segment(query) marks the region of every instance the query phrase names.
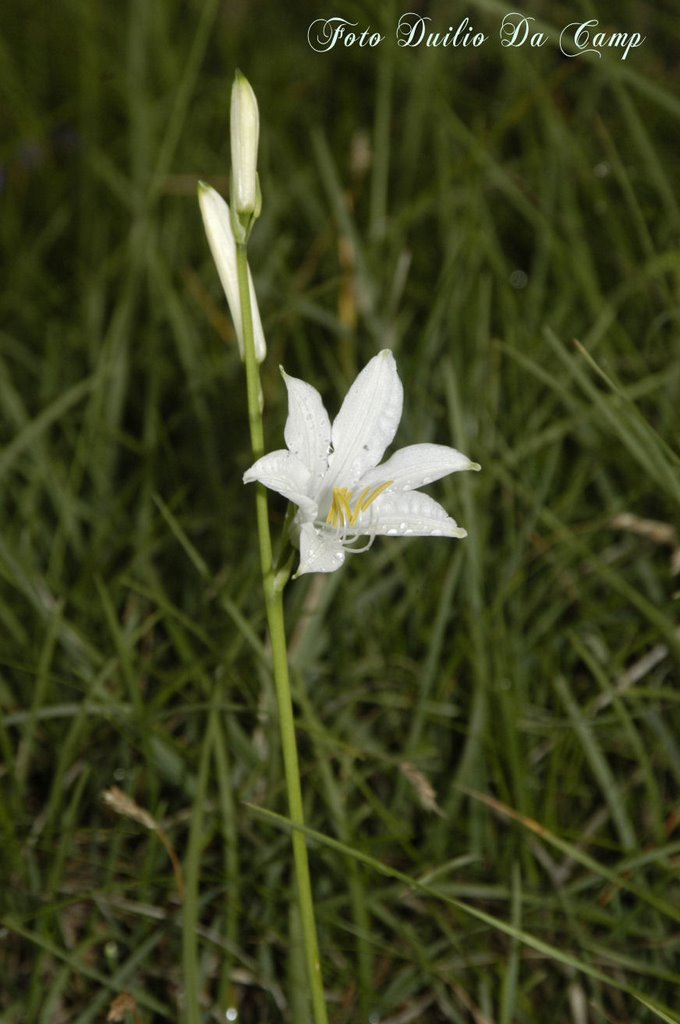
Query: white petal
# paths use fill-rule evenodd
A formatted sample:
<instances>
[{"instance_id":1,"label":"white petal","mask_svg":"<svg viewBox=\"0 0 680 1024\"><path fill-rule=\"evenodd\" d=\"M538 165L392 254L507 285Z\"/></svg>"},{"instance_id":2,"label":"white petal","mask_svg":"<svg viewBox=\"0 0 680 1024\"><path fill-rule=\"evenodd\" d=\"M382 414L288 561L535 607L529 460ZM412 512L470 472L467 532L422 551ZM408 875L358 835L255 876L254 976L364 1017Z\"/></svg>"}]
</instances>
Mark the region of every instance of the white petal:
<instances>
[{"instance_id":1,"label":"white petal","mask_svg":"<svg viewBox=\"0 0 680 1024\"><path fill-rule=\"evenodd\" d=\"M312 572L321 572L325 573L334 572L342 566L345 560L345 552L341 542L332 532L324 529L318 529L310 522L305 522L300 529L300 563L295 577Z\"/></svg>"},{"instance_id":2,"label":"white petal","mask_svg":"<svg viewBox=\"0 0 680 1024\"><path fill-rule=\"evenodd\" d=\"M231 226L229 207L222 197L211 187L201 182L198 191L199 203L207 237L229 307L237 336L241 356L243 360L243 333L237 273L236 246ZM266 345L251 274L248 269L251 307L252 312L256 359L261 363L266 355Z\"/></svg>"},{"instance_id":3,"label":"white petal","mask_svg":"<svg viewBox=\"0 0 680 1024\"><path fill-rule=\"evenodd\" d=\"M401 417L403 398L403 390L392 352L384 349L368 363L354 381L333 424L332 441L334 452L330 458L326 485L328 489L336 485L352 487L367 470L377 465L387 447L393 439Z\"/></svg>"},{"instance_id":4,"label":"white petal","mask_svg":"<svg viewBox=\"0 0 680 1024\"><path fill-rule=\"evenodd\" d=\"M243 483L258 482L280 494L303 510L305 517L314 518L317 512L317 504L308 494L311 478L309 470L298 458L287 451L279 450L268 454L259 459L246 472L243 477Z\"/></svg>"},{"instance_id":5,"label":"white petal","mask_svg":"<svg viewBox=\"0 0 680 1024\"><path fill-rule=\"evenodd\" d=\"M316 493L320 487L322 479L327 469L331 430L329 417L325 409L320 395L316 389L302 380L289 376L281 369L288 392L289 411L284 433L286 444L289 450L300 459L309 470L312 478L312 493Z\"/></svg>"},{"instance_id":6,"label":"white petal","mask_svg":"<svg viewBox=\"0 0 680 1024\"><path fill-rule=\"evenodd\" d=\"M389 493L412 490L428 484L451 473L462 470L479 470L479 466L462 453L451 447L437 444L422 443L406 447L398 451L382 464L368 471L355 486L360 491L367 486L376 486L389 480L393 482Z\"/></svg>"},{"instance_id":7,"label":"white petal","mask_svg":"<svg viewBox=\"0 0 680 1024\"><path fill-rule=\"evenodd\" d=\"M467 532L451 518L440 504L427 495L414 491L410 491L394 494L390 491L380 496L358 519L357 531L363 534L369 534L397 536L442 536L460 538L467 536Z\"/></svg>"}]
</instances>

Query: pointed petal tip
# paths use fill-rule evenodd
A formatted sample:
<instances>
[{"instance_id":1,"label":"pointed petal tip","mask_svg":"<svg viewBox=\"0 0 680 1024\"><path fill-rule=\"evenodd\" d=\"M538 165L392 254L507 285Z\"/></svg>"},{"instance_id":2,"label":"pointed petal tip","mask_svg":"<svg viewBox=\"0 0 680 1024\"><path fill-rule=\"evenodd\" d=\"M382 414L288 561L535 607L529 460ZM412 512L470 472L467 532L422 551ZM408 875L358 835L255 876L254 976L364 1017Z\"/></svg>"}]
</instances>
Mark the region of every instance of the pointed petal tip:
<instances>
[{"instance_id":1,"label":"pointed petal tip","mask_svg":"<svg viewBox=\"0 0 680 1024\"><path fill-rule=\"evenodd\" d=\"M228 211L228 205L220 193L212 186L203 180L199 180L197 184L197 193L199 200L202 204L213 202L220 206L225 205Z\"/></svg>"},{"instance_id":2,"label":"pointed petal tip","mask_svg":"<svg viewBox=\"0 0 680 1024\"><path fill-rule=\"evenodd\" d=\"M206 182L199 181L197 187L197 195L206 233L211 244L224 244L223 239L224 234L230 239L234 239L230 221L230 215L228 203L218 191Z\"/></svg>"},{"instance_id":3,"label":"pointed petal tip","mask_svg":"<svg viewBox=\"0 0 680 1024\"><path fill-rule=\"evenodd\" d=\"M466 468L469 470L474 471L476 472L481 471L481 465L475 462L470 462L468 466Z\"/></svg>"}]
</instances>

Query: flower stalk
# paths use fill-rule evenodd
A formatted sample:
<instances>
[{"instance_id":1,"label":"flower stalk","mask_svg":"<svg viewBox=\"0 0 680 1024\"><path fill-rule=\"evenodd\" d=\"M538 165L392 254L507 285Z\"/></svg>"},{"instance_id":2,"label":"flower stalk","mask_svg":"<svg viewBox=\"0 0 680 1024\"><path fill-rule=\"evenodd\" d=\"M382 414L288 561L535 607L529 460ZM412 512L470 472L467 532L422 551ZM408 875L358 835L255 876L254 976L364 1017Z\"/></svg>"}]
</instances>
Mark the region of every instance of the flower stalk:
<instances>
[{"instance_id":1,"label":"flower stalk","mask_svg":"<svg viewBox=\"0 0 680 1024\"><path fill-rule=\"evenodd\" d=\"M275 574L266 489L258 484L256 492L256 509L261 568L267 618L272 650L272 659L290 820L293 827L292 840L298 902L315 1024L328 1024L323 986L306 841L303 831L304 816L292 697L290 682L283 607L282 580ZM237 270L242 321L251 445L256 460L264 454L264 447L259 366L256 356L249 283L246 244L236 242Z\"/></svg>"}]
</instances>

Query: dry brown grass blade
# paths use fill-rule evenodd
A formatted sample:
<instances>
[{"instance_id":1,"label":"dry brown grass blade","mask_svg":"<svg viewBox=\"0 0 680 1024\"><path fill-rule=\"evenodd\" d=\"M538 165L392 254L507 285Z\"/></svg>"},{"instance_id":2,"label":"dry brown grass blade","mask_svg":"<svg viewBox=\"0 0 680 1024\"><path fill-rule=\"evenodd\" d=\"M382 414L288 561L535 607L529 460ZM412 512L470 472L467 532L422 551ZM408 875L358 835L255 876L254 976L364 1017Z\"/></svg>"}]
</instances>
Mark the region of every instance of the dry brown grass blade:
<instances>
[{"instance_id":1,"label":"dry brown grass blade","mask_svg":"<svg viewBox=\"0 0 680 1024\"><path fill-rule=\"evenodd\" d=\"M105 803L117 813L136 822L157 835L166 850L171 861L180 900L184 899L185 889L182 868L178 857L169 839L154 817L126 794L116 785L103 792L102 796Z\"/></svg>"}]
</instances>

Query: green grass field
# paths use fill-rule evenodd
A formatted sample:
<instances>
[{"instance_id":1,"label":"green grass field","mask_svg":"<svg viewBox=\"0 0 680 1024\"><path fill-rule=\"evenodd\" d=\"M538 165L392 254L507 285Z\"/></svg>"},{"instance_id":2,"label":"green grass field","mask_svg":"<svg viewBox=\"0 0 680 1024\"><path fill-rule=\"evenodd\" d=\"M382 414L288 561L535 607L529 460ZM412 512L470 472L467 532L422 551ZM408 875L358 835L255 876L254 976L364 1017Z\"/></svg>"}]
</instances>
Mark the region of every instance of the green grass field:
<instances>
[{"instance_id":1,"label":"green grass field","mask_svg":"<svg viewBox=\"0 0 680 1024\"><path fill-rule=\"evenodd\" d=\"M331 1024L640 1024L680 1020L680 582L680 191L680 33L674 4L576 2L522 7L551 38L544 47L501 48L497 26L511 6L488 0L420 5L442 31L466 16L491 39L480 48L397 48L393 29L406 6L341 0L336 6L177 0L25 5L9 0L0 28L0 235L4 264L0 320L0 1017L4 1024L86 1024L108 1020L312 1024L294 895L279 736L259 572L252 492L240 480L250 461L243 366L197 210L198 178L229 194L228 94L235 66L247 73L260 101L263 210L249 249L270 354L263 366L267 446L279 449L288 405L278 366L318 386L333 414L357 371L382 347L394 349L407 398L396 446L426 441L455 445L483 466L480 474L454 474L429 490L470 533L464 541L383 539L332 576L305 576L286 587L286 609L314 890ZM646 38L634 53L566 58L553 43L566 23L590 19ZM336 14L388 36L379 47L314 53L306 39L311 20ZM122 815L103 796L115 786L137 805ZM284 501L270 501L275 534L284 522Z\"/></svg>"}]
</instances>

